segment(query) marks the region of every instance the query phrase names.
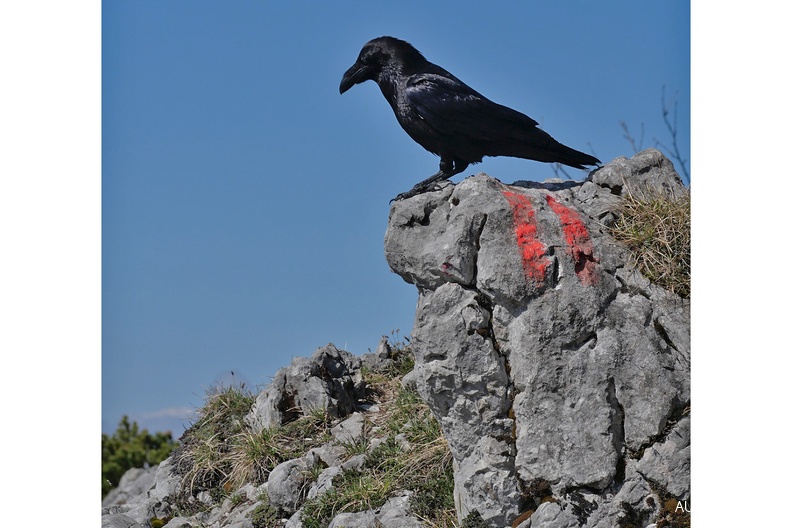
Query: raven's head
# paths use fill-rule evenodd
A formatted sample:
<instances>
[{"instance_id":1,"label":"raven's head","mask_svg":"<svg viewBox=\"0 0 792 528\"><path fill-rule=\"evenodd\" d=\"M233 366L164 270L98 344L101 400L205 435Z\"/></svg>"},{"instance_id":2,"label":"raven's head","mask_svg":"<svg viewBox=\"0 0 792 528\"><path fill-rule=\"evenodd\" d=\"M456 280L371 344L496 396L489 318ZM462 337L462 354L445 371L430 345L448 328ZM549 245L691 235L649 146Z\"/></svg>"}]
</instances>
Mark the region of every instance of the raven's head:
<instances>
[{"instance_id":1,"label":"raven's head","mask_svg":"<svg viewBox=\"0 0 792 528\"><path fill-rule=\"evenodd\" d=\"M341 95L354 85L369 80L374 80L379 82L381 74L385 71L393 73L403 73L406 66L424 62L424 58L413 46L406 42L392 37L385 36L374 39L364 45L356 61L343 75L339 88Z\"/></svg>"}]
</instances>

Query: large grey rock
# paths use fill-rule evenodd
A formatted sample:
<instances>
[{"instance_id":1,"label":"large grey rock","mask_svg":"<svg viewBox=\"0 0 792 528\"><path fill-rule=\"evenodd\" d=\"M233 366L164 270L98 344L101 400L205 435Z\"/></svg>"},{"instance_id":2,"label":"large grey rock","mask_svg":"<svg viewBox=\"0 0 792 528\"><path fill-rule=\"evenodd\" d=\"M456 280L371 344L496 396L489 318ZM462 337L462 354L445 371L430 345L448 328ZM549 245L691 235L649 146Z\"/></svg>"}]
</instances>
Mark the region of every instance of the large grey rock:
<instances>
[{"instance_id":1,"label":"large grey rock","mask_svg":"<svg viewBox=\"0 0 792 528\"><path fill-rule=\"evenodd\" d=\"M102 516L101 524L102 528L143 528L143 525L138 523L133 519L123 514L108 514Z\"/></svg>"},{"instance_id":2,"label":"large grey rock","mask_svg":"<svg viewBox=\"0 0 792 528\"><path fill-rule=\"evenodd\" d=\"M564 508L564 505L558 502L547 502L540 505L524 526L529 527L556 528L577 528L580 526L578 518L571 510L571 508Z\"/></svg>"},{"instance_id":3,"label":"large grey rock","mask_svg":"<svg viewBox=\"0 0 792 528\"><path fill-rule=\"evenodd\" d=\"M591 179L593 183L609 189L615 194L619 195L628 192L643 196L647 192L652 194L659 193L671 196L681 196L686 190L681 180L675 170L672 162L656 149L650 148L638 153L632 158L620 157L615 159L600 169L594 172Z\"/></svg>"},{"instance_id":4,"label":"large grey rock","mask_svg":"<svg viewBox=\"0 0 792 528\"><path fill-rule=\"evenodd\" d=\"M123 505L139 496L150 489L155 484L155 475L159 466L153 466L147 469L139 468L132 468L126 471L120 480L118 486L110 491L102 501L102 508L108 508Z\"/></svg>"},{"instance_id":5,"label":"large grey rock","mask_svg":"<svg viewBox=\"0 0 792 528\"><path fill-rule=\"evenodd\" d=\"M288 514L294 514L304 499L308 490L307 485L308 473L310 466L306 459L300 458L284 462L275 467L269 475L267 491L270 503Z\"/></svg>"},{"instance_id":6,"label":"large grey rock","mask_svg":"<svg viewBox=\"0 0 792 528\"><path fill-rule=\"evenodd\" d=\"M381 371L386 369L393 364L393 360L391 358L392 352L387 335L382 337L375 351L375 352L362 355L361 357L362 365L367 368L374 371Z\"/></svg>"},{"instance_id":7,"label":"large grey rock","mask_svg":"<svg viewBox=\"0 0 792 528\"><path fill-rule=\"evenodd\" d=\"M403 495L390 498L381 508L376 514L376 518L379 524L382 528L421 528L425 526L420 520L409 513L409 504L411 493L406 493Z\"/></svg>"},{"instance_id":8,"label":"large grey rock","mask_svg":"<svg viewBox=\"0 0 792 528\"><path fill-rule=\"evenodd\" d=\"M173 458L169 457L158 465L155 473L153 487L150 492L150 495L157 500L165 500L170 496L175 495L181 483L181 477L174 472L173 462Z\"/></svg>"},{"instance_id":9,"label":"large grey rock","mask_svg":"<svg viewBox=\"0 0 792 528\"><path fill-rule=\"evenodd\" d=\"M331 430L331 434L340 444L344 445L364 441L364 433L366 425L365 416L361 413L354 413L346 419L334 426Z\"/></svg>"},{"instance_id":10,"label":"large grey rock","mask_svg":"<svg viewBox=\"0 0 792 528\"><path fill-rule=\"evenodd\" d=\"M637 464L637 471L643 474L647 479L659 483L673 496L683 501L690 499L690 417L685 417L675 426L662 442L656 443L649 447Z\"/></svg>"},{"instance_id":11,"label":"large grey rock","mask_svg":"<svg viewBox=\"0 0 792 528\"><path fill-rule=\"evenodd\" d=\"M689 471L685 472L684 420L674 430L666 426L682 419L690 399L689 302L652 284L629 267L627 251L610 237L603 226L613 219L625 190L676 195L686 191L670 162L652 148L629 160L620 158L596 171L588 181L544 184L525 182L509 187L483 174L392 205L384 250L392 270L417 287L419 294L411 343L417 361L411 379L440 422L454 457L456 506L460 520L475 510L489 526L508 526L525 510L535 510L530 526L610 526L614 519L649 519L658 501L649 479L680 498L689 496ZM528 490L546 485L548 497L532 497Z\"/></svg>"},{"instance_id":12,"label":"large grey rock","mask_svg":"<svg viewBox=\"0 0 792 528\"><path fill-rule=\"evenodd\" d=\"M111 516L121 514L139 524L145 525L151 517L163 518L169 516L172 512L168 495L174 492L178 484L179 479L172 472L171 458L169 458L159 464L146 469L140 468L132 468L127 471L120 480L119 485L106 496L102 503L103 523L106 517L109 522L123 522Z\"/></svg>"},{"instance_id":13,"label":"large grey rock","mask_svg":"<svg viewBox=\"0 0 792 528\"><path fill-rule=\"evenodd\" d=\"M342 473L343 470L339 467L335 466L326 469L319 475L309 490L307 495L307 499L313 499L328 492L332 487L334 478Z\"/></svg>"},{"instance_id":14,"label":"large grey rock","mask_svg":"<svg viewBox=\"0 0 792 528\"><path fill-rule=\"evenodd\" d=\"M302 510L298 510L298 511L294 513L291 517L289 517L285 524L283 528L302 528L302 519L301 521Z\"/></svg>"},{"instance_id":15,"label":"large grey rock","mask_svg":"<svg viewBox=\"0 0 792 528\"><path fill-rule=\"evenodd\" d=\"M507 416L510 405L508 376L504 357L497 352L491 339L487 337L490 320L489 312L478 304L475 292L456 283L444 283L432 294L420 295L412 337L412 347L416 357L415 379L419 393L433 410L443 429L458 468L455 472L455 502L462 518L472 509L477 509L484 519L492 517L503 520L505 515L516 517L519 513L519 488L514 469L514 451L511 439L513 424Z\"/></svg>"},{"instance_id":16,"label":"large grey rock","mask_svg":"<svg viewBox=\"0 0 792 528\"><path fill-rule=\"evenodd\" d=\"M196 521L192 521L188 518L178 516L170 519L167 524L165 524L163 528L194 528L201 525Z\"/></svg>"},{"instance_id":17,"label":"large grey rock","mask_svg":"<svg viewBox=\"0 0 792 528\"><path fill-rule=\"evenodd\" d=\"M635 471L635 461L629 458L626 462L624 479L612 487L604 493L597 494L586 490L577 490L564 494L563 500L558 503L567 511L575 516L578 521L577 526L594 526L598 527L625 526L646 526L655 519L660 511L660 504L658 498L654 494L650 483ZM535 518L530 526L545 526Z\"/></svg>"},{"instance_id":18,"label":"large grey rock","mask_svg":"<svg viewBox=\"0 0 792 528\"><path fill-rule=\"evenodd\" d=\"M357 512L340 513L333 518L327 528L421 528L425 525L417 518L408 513L410 493L389 498L381 508Z\"/></svg>"},{"instance_id":19,"label":"large grey rock","mask_svg":"<svg viewBox=\"0 0 792 528\"><path fill-rule=\"evenodd\" d=\"M276 427L312 410L323 409L336 418L343 417L353 412L361 399L365 397L365 387L360 370L361 364L360 358L329 344L316 350L310 358L295 358L290 366L280 369L269 386L259 394L246 420L255 430Z\"/></svg>"},{"instance_id":20,"label":"large grey rock","mask_svg":"<svg viewBox=\"0 0 792 528\"><path fill-rule=\"evenodd\" d=\"M376 528L376 518L374 512L371 510L367 510L362 512L355 512L341 513L335 516L328 525L328 528Z\"/></svg>"},{"instance_id":21,"label":"large grey rock","mask_svg":"<svg viewBox=\"0 0 792 528\"><path fill-rule=\"evenodd\" d=\"M316 448L311 449L309 453L316 457L326 466L330 467L339 466L346 457L346 449L342 446L333 443L329 443Z\"/></svg>"}]
</instances>

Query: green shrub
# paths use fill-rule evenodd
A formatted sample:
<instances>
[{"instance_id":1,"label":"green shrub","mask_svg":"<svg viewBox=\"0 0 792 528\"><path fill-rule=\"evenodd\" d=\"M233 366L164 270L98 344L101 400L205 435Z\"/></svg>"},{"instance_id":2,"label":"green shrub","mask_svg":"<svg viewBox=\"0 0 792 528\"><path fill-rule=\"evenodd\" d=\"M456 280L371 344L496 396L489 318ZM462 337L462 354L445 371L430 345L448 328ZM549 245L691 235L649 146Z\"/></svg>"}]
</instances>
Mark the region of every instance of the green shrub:
<instances>
[{"instance_id":1,"label":"green shrub","mask_svg":"<svg viewBox=\"0 0 792 528\"><path fill-rule=\"evenodd\" d=\"M104 498L119 482L124 473L131 468L143 468L146 464L154 465L159 463L170 455L177 445L170 432L150 434L146 429L140 431L137 422L130 422L127 416L123 416L115 433L111 436L102 433L102 497Z\"/></svg>"}]
</instances>

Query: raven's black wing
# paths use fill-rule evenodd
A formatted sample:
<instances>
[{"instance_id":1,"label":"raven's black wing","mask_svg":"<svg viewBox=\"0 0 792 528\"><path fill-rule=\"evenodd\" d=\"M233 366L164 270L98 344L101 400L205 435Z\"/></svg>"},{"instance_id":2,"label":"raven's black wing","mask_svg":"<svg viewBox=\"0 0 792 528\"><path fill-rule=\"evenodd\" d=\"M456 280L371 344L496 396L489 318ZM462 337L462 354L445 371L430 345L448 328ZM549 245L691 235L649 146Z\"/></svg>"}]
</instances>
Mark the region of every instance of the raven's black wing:
<instances>
[{"instance_id":1,"label":"raven's black wing","mask_svg":"<svg viewBox=\"0 0 792 528\"><path fill-rule=\"evenodd\" d=\"M596 158L563 145L539 128L537 122L524 114L489 100L451 75L443 71L412 75L406 84L405 97L421 121L433 131L427 135L444 148L430 149L435 152L444 150L455 157L470 162L481 161L482 156L511 156L547 162L558 162L577 168L600 163ZM426 145L418 136L418 142ZM420 134L413 134L414 139Z\"/></svg>"},{"instance_id":2,"label":"raven's black wing","mask_svg":"<svg viewBox=\"0 0 792 528\"><path fill-rule=\"evenodd\" d=\"M455 78L433 73L415 74L408 80L405 91L405 96L414 109L427 124L442 134L456 136L466 136L472 139L486 141L512 141L530 138L532 130L536 130L537 122L524 114L491 101Z\"/></svg>"}]
</instances>

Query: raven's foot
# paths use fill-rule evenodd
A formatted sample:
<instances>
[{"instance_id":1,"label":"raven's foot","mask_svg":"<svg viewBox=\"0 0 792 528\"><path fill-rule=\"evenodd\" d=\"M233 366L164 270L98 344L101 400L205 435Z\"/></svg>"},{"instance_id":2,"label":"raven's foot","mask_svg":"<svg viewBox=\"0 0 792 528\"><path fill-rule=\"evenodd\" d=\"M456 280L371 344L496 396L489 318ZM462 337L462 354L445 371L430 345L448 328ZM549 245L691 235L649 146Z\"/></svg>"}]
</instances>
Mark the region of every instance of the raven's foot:
<instances>
[{"instance_id":1,"label":"raven's foot","mask_svg":"<svg viewBox=\"0 0 792 528\"><path fill-rule=\"evenodd\" d=\"M391 199L389 203L391 203L413 197L426 191L428 189L424 189L420 186L416 185L409 191L398 194L395 198Z\"/></svg>"},{"instance_id":2,"label":"raven's foot","mask_svg":"<svg viewBox=\"0 0 792 528\"><path fill-rule=\"evenodd\" d=\"M452 177L457 172L444 172L441 164L441 170L437 173L415 185L411 190L400 194L390 201L390 203L412 197L425 192L434 191L442 189L440 183Z\"/></svg>"},{"instance_id":3,"label":"raven's foot","mask_svg":"<svg viewBox=\"0 0 792 528\"><path fill-rule=\"evenodd\" d=\"M413 187L411 190L398 194L395 198L391 199L389 203L391 203L413 197L422 193L442 190L445 187L439 182L429 182L429 184L422 182Z\"/></svg>"}]
</instances>

